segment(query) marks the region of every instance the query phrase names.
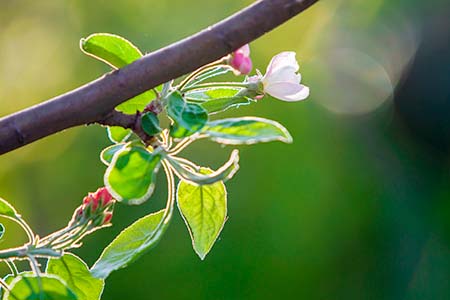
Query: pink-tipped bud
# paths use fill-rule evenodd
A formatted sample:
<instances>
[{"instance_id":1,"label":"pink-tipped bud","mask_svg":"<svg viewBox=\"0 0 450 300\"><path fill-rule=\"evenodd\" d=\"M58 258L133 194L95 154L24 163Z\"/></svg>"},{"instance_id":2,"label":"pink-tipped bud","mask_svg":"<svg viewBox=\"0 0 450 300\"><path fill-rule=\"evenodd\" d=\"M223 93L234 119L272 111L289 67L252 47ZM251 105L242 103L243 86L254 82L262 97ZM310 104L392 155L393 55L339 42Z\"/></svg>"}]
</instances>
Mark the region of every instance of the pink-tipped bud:
<instances>
[{"instance_id":1,"label":"pink-tipped bud","mask_svg":"<svg viewBox=\"0 0 450 300\"><path fill-rule=\"evenodd\" d=\"M102 227L103 225L107 225L111 222L113 215L113 213L112 212L108 212L104 214L104 218L102 223Z\"/></svg>"},{"instance_id":2,"label":"pink-tipped bud","mask_svg":"<svg viewBox=\"0 0 450 300\"><path fill-rule=\"evenodd\" d=\"M84 197L82 205L76 209L72 218L70 224L74 224L80 222L85 222L94 221L95 225L93 226L101 226L111 221L112 215L112 205L114 201L112 196L104 186L93 193L88 193L88 195Z\"/></svg>"},{"instance_id":3,"label":"pink-tipped bud","mask_svg":"<svg viewBox=\"0 0 450 300\"><path fill-rule=\"evenodd\" d=\"M229 65L239 74L248 74L251 72L252 68L252 61L250 57L250 49L248 44L245 45L234 52L233 52L229 61Z\"/></svg>"},{"instance_id":4,"label":"pink-tipped bud","mask_svg":"<svg viewBox=\"0 0 450 300\"><path fill-rule=\"evenodd\" d=\"M90 196L90 195L89 193L87 197L86 195L83 199L83 205L88 205L90 204L92 200Z\"/></svg>"},{"instance_id":5,"label":"pink-tipped bud","mask_svg":"<svg viewBox=\"0 0 450 300\"><path fill-rule=\"evenodd\" d=\"M99 188L93 195L94 198L96 199L97 203L101 203L101 204L103 207L107 205L112 202L113 198L112 196L107 189L108 188L103 187L101 188Z\"/></svg>"}]
</instances>

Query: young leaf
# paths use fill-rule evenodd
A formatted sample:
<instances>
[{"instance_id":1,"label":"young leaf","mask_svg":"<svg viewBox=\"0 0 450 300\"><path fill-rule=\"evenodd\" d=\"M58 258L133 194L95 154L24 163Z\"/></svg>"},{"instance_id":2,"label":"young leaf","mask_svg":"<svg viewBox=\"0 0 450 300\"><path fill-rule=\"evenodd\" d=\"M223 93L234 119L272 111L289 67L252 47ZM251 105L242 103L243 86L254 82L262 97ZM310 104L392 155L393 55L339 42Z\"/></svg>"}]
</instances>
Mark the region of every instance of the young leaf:
<instances>
[{"instance_id":1,"label":"young leaf","mask_svg":"<svg viewBox=\"0 0 450 300\"><path fill-rule=\"evenodd\" d=\"M105 33L97 33L80 40L80 49L86 54L102 61L114 68L121 68L129 64L142 57L141 51L129 41L122 37L116 35ZM152 89L131 99L117 106L116 110L120 111L127 114L133 114L137 111L142 111L149 102L156 97Z\"/></svg>"},{"instance_id":2,"label":"young leaf","mask_svg":"<svg viewBox=\"0 0 450 300\"><path fill-rule=\"evenodd\" d=\"M0 216L2 216L12 218L16 218L17 213L13 206L8 202L5 200L1 198L0 199Z\"/></svg>"},{"instance_id":3,"label":"young leaf","mask_svg":"<svg viewBox=\"0 0 450 300\"><path fill-rule=\"evenodd\" d=\"M100 60L108 64L114 68L120 68L129 64L142 57L141 51L129 41L124 38L117 35L105 33L97 33L91 35L86 38L81 39L80 44L81 50L88 55Z\"/></svg>"},{"instance_id":4,"label":"young leaf","mask_svg":"<svg viewBox=\"0 0 450 300\"><path fill-rule=\"evenodd\" d=\"M113 127L107 127L107 133L110 140L114 143L120 143L124 142L131 136L132 132L130 129L126 129L121 127L115 126L111 126Z\"/></svg>"},{"instance_id":5,"label":"young leaf","mask_svg":"<svg viewBox=\"0 0 450 300\"><path fill-rule=\"evenodd\" d=\"M143 111L146 106L154 99L156 98L156 96L153 90L149 90L122 103L118 105L115 109L126 114L134 114L138 111Z\"/></svg>"},{"instance_id":6,"label":"young leaf","mask_svg":"<svg viewBox=\"0 0 450 300\"><path fill-rule=\"evenodd\" d=\"M215 87L213 88L207 88L197 89L186 92L185 97L188 100L200 102L205 102L213 99L222 98L229 98L233 97L240 92L241 89L233 87Z\"/></svg>"},{"instance_id":7,"label":"young leaf","mask_svg":"<svg viewBox=\"0 0 450 300\"><path fill-rule=\"evenodd\" d=\"M140 204L147 200L152 194L154 187L155 175L159 168L161 159L160 155L151 153L145 148L137 146L131 146L116 152L105 174L104 179L105 185L114 198L127 204L136 205Z\"/></svg>"},{"instance_id":8,"label":"young leaf","mask_svg":"<svg viewBox=\"0 0 450 300\"><path fill-rule=\"evenodd\" d=\"M176 91L172 93L168 96L167 113L169 117L173 120L173 124L170 130L170 134L172 137L179 138L187 137L199 131L204 127L207 122L208 118L208 114L200 105L193 103L189 103L184 100L180 93Z\"/></svg>"},{"instance_id":9,"label":"young leaf","mask_svg":"<svg viewBox=\"0 0 450 300\"><path fill-rule=\"evenodd\" d=\"M65 253L62 257L56 258L52 258L47 262L46 273L58 276L67 283L67 285L76 295L79 300L99 300L101 296L104 286L104 281L100 279L93 277L84 261L73 254L69 253Z\"/></svg>"},{"instance_id":10,"label":"young leaf","mask_svg":"<svg viewBox=\"0 0 450 300\"><path fill-rule=\"evenodd\" d=\"M208 123L202 131L207 134L210 139L219 143L235 145L244 144L253 144L261 142L280 141L287 143L292 143L292 138L287 129L277 122L271 120L255 117L244 117L240 118L232 118L213 121Z\"/></svg>"},{"instance_id":11,"label":"young leaf","mask_svg":"<svg viewBox=\"0 0 450 300\"><path fill-rule=\"evenodd\" d=\"M248 97L243 94L242 89L232 88L227 88L221 87L219 88L214 88L194 90L190 92L187 92L185 96L188 101L201 102L199 103L209 114L213 114L221 112L233 107L238 107L241 105L247 105L251 103L252 99Z\"/></svg>"},{"instance_id":12,"label":"young leaf","mask_svg":"<svg viewBox=\"0 0 450 300\"><path fill-rule=\"evenodd\" d=\"M9 291L5 291L4 299L7 300L78 300L77 296L65 284L60 278L54 275L50 275L44 274L39 277L31 274L24 274L17 277L11 282Z\"/></svg>"},{"instance_id":13,"label":"young leaf","mask_svg":"<svg viewBox=\"0 0 450 300\"><path fill-rule=\"evenodd\" d=\"M202 103L201 105L209 114L213 114L217 113L222 112L230 108L234 107L238 108L242 105L247 105L251 103L252 99L247 97L241 96L243 97L239 97L223 98L213 99L207 102Z\"/></svg>"},{"instance_id":14,"label":"young leaf","mask_svg":"<svg viewBox=\"0 0 450 300\"><path fill-rule=\"evenodd\" d=\"M159 120L157 116L153 113L152 112L148 112L144 114L143 113L141 120L142 125L142 129L149 135L152 136L160 132L162 130L161 129L159 125Z\"/></svg>"},{"instance_id":15,"label":"young leaf","mask_svg":"<svg viewBox=\"0 0 450 300\"><path fill-rule=\"evenodd\" d=\"M193 247L198 256L203 260L211 249L219 235L225 223L227 215L227 195L225 186L222 182L218 182L208 185L193 185L185 181L180 181L177 191L177 200L179 209L187 226L192 239ZM208 174L212 171L203 169L201 173Z\"/></svg>"},{"instance_id":16,"label":"young leaf","mask_svg":"<svg viewBox=\"0 0 450 300\"><path fill-rule=\"evenodd\" d=\"M105 279L114 271L126 267L152 248L157 244L166 229L168 223L162 223L165 210L161 210L161 211L148 215L138 220L120 233L103 252L91 270L92 275L97 278Z\"/></svg>"},{"instance_id":17,"label":"young leaf","mask_svg":"<svg viewBox=\"0 0 450 300\"><path fill-rule=\"evenodd\" d=\"M226 181L232 178L239 168L239 150L234 150L230 156L229 160L220 168L218 170L209 172L205 174L194 172L191 168L187 168L175 158L168 157L170 163L174 169L178 177L183 180L195 185L200 185L211 184L220 181Z\"/></svg>"},{"instance_id":18,"label":"young leaf","mask_svg":"<svg viewBox=\"0 0 450 300\"><path fill-rule=\"evenodd\" d=\"M115 153L125 148L126 146L125 142L120 144L115 144L108 147L104 149L103 150L100 154L100 158L103 163L108 166L109 166L112 160Z\"/></svg>"}]
</instances>

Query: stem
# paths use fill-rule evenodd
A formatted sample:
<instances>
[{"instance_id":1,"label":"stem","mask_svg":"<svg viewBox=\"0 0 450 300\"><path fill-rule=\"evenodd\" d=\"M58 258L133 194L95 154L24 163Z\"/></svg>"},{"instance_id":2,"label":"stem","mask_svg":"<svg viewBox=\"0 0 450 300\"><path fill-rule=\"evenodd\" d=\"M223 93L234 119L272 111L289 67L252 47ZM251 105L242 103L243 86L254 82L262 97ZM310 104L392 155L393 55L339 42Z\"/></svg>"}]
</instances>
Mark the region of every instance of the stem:
<instances>
[{"instance_id":1,"label":"stem","mask_svg":"<svg viewBox=\"0 0 450 300\"><path fill-rule=\"evenodd\" d=\"M87 231L87 230L89 226L89 222L88 224L84 224L84 226L75 233L64 239L57 241L57 243L53 244L52 243L52 248L57 249L62 249L70 247L80 241L89 231Z\"/></svg>"},{"instance_id":2,"label":"stem","mask_svg":"<svg viewBox=\"0 0 450 300\"><path fill-rule=\"evenodd\" d=\"M13 258L24 258L30 255L46 257L56 257L60 256L60 252L54 250L49 248L44 247L40 248L31 248L28 246L21 246L23 247L19 247L0 251L0 260L3 260Z\"/></svg>"},{"instance_id":3,"label":"stem","mask_svg":"<svg viewBox=\"0 0 450 300\"><path fill-rule=\"evenodd\" d=\"M75 225L73 225L62 229L47 236L40 240L38 245L41 246L47 246L49 245L56 240L60 239L61 238L67 233L79 227L81 225L79 224Z\"/></svg>"},{"instance_id":4,"label":"stem","mask_svg":"<svg viewBox=\"0 0 450 300\"><path fill-rule=\"evenodd\" d=\"M181 90L191 81L203 73L215 67L223 64L224 63L224 59L221 59L201 67L196 70L190 74L179 84L178 89Z\"/></svg>"},{"instance_id":5,"label":"stem","mask_svg":"<svg viewBox=\"0 0 450 300\"><path fill-rule=\"evenodd\" d=\"M180 88L180 91L184 93L188 91L193 90L205 88L216 87L225 87L223 88L230 87L242 87L244 88L248 86L248 84L247 83L231 82L211 82L213 83L209 83L199 84L191 87L187 87L182 90Z\"/></svg>"},{"instance_id":6,"label":"stem","mask_svg":"<svg viewBox=\"0 0 450 300\"><path fill-rule=\"evenodd\" d=\"M187 138L178 143L174 148L170 150L169 154L174 155L176 155L183 150L194 141L194 139L188 138Z\"/></svg>"},{"instance_id":7,"label":"stem","mask_svg":"<svg viewBox=\"0 0 450 300\"><path fill-rule=\"evenodd\" d=\"M175 157L170 155L170 158L177 161L182 164L191 168L195 171L198 172L200 172L201 168L202 167L200 167L194 163L186 159L179 157Z\"/></svg>"},{"instance_id":8,"label":"stem","mask_svg":"<svg viewBox=\"0 0 450 300\"><path fill-rule=\"evenodd\" d=\"M39 290L39 298L42 299L43 299L42 291L43 289L41 277L41 270L39 269L39 265L37 261L34 256L30 255L28 255L28 260L29 258L31 268L35 274L37 278Z\"/></svg>"},{"instance_id":9,"label":"stem","mask_svg":"<svg viewBox=\"0 0 450 300\"><path fill-rule=\"evenodd\" d=\"M10 291L10 289L6 282L1 278L0 279L0 284L5 290Z\"/></svg>"},{"instance_id":10,"label":"stem","mask_svg":"<svg viewBox=\"0 0 450 300\"><path fill-rule=\"evenodd\" d=\"M168 164L165 160L162 160L162 164L165 172L166 173L168 188L168 200L166 206L165 212L161 222L160 226L167 226L171 218L173 210L173 208L175 200L175 181L174 176L172 170Z\"/></svg>"},{"instance_id":11,"label":"stem","mask_svg":"<svg viewBox=\"0 0 450 300\"><path fill-rule=\"evenodd\" d=\"M9 259L5 260L6 265L8 266L11 271L11 272L14 277L18 275L18 273L19 273L17 268L12 259Z\"/></svg>"},{"instance_id":12,"label":"stem","mask_svg":"<svg viewBox=\"0 0 450 300\"><path fill-rule=\"evenodd\" d=\"M19 247L0 251L0 259L21 258L26 256L28 248L24 246L23 247Z\"/></svg>"},{"instance_id":13,"label":"stem","mask_svg":"<svg viewBox=\"0 0 450 300\"><path fill-rule=\"evenodd\" d=\"M172 140L170 136L169 135L169 131L166 129L164 129L161 134L162 141L166 149L170 149L172 146Z\"/></svg>"},{"instance_id":14,"label":"stem","mask_svg":"<svg viewBox=\"0 0 450 300\"><path fill-rule=\"evenodd\" d=\"M35 275L39 277L41 272L39 268L38 262L37 261L33 255L29 254L27 256L30 263L31 268Z\"/></svg>"}]
</instances>

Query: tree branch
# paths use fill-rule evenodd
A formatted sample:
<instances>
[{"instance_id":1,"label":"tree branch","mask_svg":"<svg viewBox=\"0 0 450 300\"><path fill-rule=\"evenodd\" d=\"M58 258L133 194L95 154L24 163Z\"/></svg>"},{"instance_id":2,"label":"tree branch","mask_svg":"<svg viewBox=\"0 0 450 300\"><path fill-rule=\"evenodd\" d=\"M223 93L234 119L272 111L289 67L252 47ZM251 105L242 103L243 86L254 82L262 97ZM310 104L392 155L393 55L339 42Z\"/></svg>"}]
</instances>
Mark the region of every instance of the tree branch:
<instances>
[{"instance_id":1,"label":"tree branch","mask_svg":"<svg viewBox=\"0 0 450 300\"><path fill-rule=\"evenodd\" d=\"M93 123L105 119L110 112L119 104L158 85L193 71L199 67L216 60L230 53L243 45L256 39L316 3L319 0L261 0L232 16L190 37L151 53L123 68L109 73L94 81L74 90L37 105L0 119L0 155L62 130L80 125Z\"/></svg>"},{"instance_id":2,"label":"tree branch","mask_svg":"<svg viewBox=\"0 0 450 300\"><path fill-rule=\"evenodd\" d=\"M141 123L140 112L138 112L134 115L125 114L117 111L113 109L112 111L107 114L104 118L94 121L96 123L107 126L119 126L127 129L131 129L137 136L139 136L142 141L148 144L153 140L153 136L149 136L142 128Z\"/></svg>"}]
</instances>

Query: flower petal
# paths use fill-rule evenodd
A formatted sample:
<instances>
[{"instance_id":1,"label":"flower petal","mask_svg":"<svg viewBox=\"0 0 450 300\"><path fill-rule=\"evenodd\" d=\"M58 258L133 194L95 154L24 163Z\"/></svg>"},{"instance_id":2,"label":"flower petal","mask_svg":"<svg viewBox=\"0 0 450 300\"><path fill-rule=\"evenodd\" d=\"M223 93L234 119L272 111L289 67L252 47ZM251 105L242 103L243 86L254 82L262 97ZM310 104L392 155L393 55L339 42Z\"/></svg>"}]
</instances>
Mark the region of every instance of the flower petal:
<instances>
[{"instance_id":1,"label":"flower petal","mask_svg":"<svg viewBox=\"0 0 450 300\"><path fill-rule=\"evenodd\" d=\"M265 76L262 80L263 84L266 85L270 85L272 84L285 82L297 84L300 83L301 79L301 75L295 72L292 68L288 67L284 67L271 74L271 76Z\"/></svg>"},{"instance_id":2,"label":"flower petal","mask_svg":"<svg viewBox=\"0 0 450 300\"><path fill-rule=\"evenodd\" d=\"M240 53L245 56L248 57L250 54L250 48L248 44L245 45L235 51L235 53Z\"/></svg>"},{"instance_id":3,"label":"flower petal","mask_svg":"<svg viewBox=\"0 0 450 300\"><path fill-rule=\"evenodd\" d=\"M264 87L264 91L274 97L281 100L290 102L294 101L298 101L306 99L309 95L309 87L296 83L297 84L286 82L281 82L279 83L275 83Z\"/></svg>"},{"instance_id":4,"label":"flower petal","mask_svg":"<svg viewBox=\"0 0 450 300\"><path fill-rule=\"evenodd\" d=\"M282 52L277 55L274 56L270 62L267 68L266 72L265 77L269 77L276 72L281 69L292 69L294 73L298 71L299 67L299 66L295 57L297 53L289 51L285 51L287 52Z\"/></svg>"}]
</instances>

